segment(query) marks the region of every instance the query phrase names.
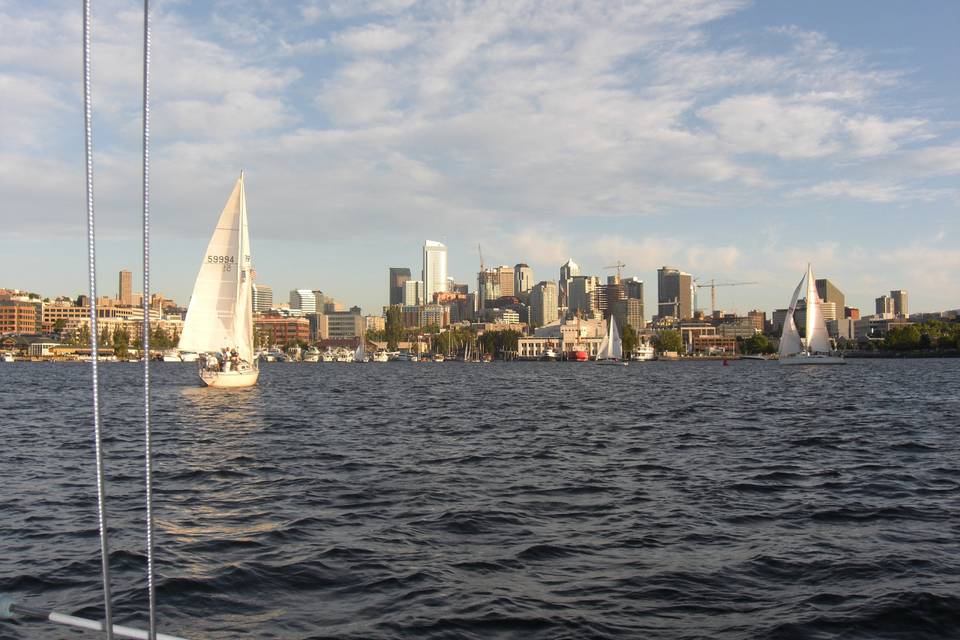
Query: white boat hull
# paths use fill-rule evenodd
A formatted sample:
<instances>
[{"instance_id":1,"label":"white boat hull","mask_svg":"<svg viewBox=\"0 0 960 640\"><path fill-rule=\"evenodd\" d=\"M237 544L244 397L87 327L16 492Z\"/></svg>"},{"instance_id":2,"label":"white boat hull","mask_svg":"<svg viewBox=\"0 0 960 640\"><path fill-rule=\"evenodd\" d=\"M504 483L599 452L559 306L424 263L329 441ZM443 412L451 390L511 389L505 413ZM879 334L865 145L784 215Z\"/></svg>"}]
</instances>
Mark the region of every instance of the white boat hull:
<instances>
[{"instance_id":1,"label":"white boat hull","mask_svg":"<svg viewBox=\"0 0 960 640\"><path fill-rule=\"evenodd\" d=\"M240 388L252 386L256 384L258 379L259 373L258 369L250 369L243 371L229 371L225 372L202 370L200 374L201 379L206 386L216 388Z\"/></svg>"},{"instance_id":2,"label":"white boat hull","mask_svg":"<svg viewBox=\"0 0 960 640\"><path fill-rule=\"evenodd\" d=\"M846 360L841 357L825 355L805 355L800 354L796 355L783 357L779 361L780 365L788 366L807 365L842 365L846 364Z\"/></svg>"}]
</instances>

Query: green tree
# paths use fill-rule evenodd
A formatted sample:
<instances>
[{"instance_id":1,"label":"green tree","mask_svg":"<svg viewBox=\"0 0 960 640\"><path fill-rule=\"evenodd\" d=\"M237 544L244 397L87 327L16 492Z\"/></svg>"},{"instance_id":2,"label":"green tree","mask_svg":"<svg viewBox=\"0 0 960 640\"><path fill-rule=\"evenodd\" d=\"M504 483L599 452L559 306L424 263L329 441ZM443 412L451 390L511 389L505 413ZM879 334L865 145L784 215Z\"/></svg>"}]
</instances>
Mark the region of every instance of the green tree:
<instances>
[{"instance_id":1,"label":"green tree","mask_svg":"<svg viewBox=\"0 0 960 640\"><path fill-rule=\"evenodd\" d=\"M621 338L623 351L626 358L629 358L629 354L632 354L638 343L639 339L636 331L630 324L626 324L623 328Z\"/></svg>"},{"instance_id":2,"label":"green tree","mask_svg":"<svg viewBox=\"0 0 960 640\"><path fill-rule=\"evenodd\" d=\"M52 331L57 334L60 334L66 326L66 319L61 318L56 320L52 326Z\"/></svg>"},{"instance_id":3,"label":"green tree","mask_svg":"<svg viewBox=\"0 0 960 640\"><path fill-rule=\"evenodd\" d=\"M919 347L920 339L920 332L916 325L910 325L908 326L896 326L889 329L884 343L886 348L901 351L914 350Z\"/></svg>"},{"instance_id":4,"label":"green tree","mask_svg":"<svg viewBox=\"0 0 960 640\"><path fill-rule=\"evenodd\" d=\"M385 323L385 335L388 345L388 349L395 350L403 337L404 331L401 308L398 306L392 306L387 309Z\"/></svg>"},{"instance_id":5,"label":"green tree","mask_svg":"<svg viewBox=\"0 0 960 640\"><path fill-rule=\"evenodd\" d=\"M673 351L678 353L682 351L683 346L681 336L678 330L665 330L656 335L655 342L656 347L659 352Z\"/></svg>"},{"instance_id":6,"label":"green tree","mask_svg":"<svg viewBox=\"0 0 960 640\"><path fill-rule=\"evenodd\" d=\"M741 342L741 347L742 353L749 354L764 354L773 353L774 349L772 344L766 337L761 334L756 334L746 339Z\"/></svg>"},{"instance_id":7,"label":"green tree","mask_svg":"<svg viewBox=\"0 0 960 640\"><path fill-rule=\"evenodd\" d=\"M112 337L112 345L117 356L121 358L126 358L127 356L130 338L126 329L119 326L117 326L114 331Z\"/></svg>"}]
</instances>

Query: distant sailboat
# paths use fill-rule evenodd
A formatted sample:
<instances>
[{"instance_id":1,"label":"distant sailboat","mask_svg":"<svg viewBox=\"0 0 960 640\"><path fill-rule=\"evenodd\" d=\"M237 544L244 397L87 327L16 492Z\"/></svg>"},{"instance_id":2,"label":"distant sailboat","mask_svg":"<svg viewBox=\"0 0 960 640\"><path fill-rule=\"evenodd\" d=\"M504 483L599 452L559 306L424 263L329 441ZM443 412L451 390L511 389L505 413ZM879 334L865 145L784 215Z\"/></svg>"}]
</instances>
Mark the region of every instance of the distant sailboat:
<instances>
[{"instance_id":1,"label":"distant sailboat","mask_svg":"<svg viewBox=\"0 0 960 640\"><path fill-rule=\"evenodd\" d=\"M831 347L822 310L822 303L817 292L811 266L809 264L807 272L798 284L793 294L784 323L780 342L779 359L780 364L785 365L846 364L842 357L831 355ZM800 293L806 282L805 334L802 341L794 317Z\"/></svg>"},{"instance_id":2,"label":"distant sailboat","mask_svg":"<svg viewBox=\"0 0 960 640\"><path fill-rule=\"evenodd\" d=\"M623 354L622 343L616 324L615 317L611 314L607 335L603 339L597 353L596 360L597 364L626 366L626 362L622 361Z\"/></svg>"},{"instance_id":3,"label":"distant sailboat","mask_svg":"<svg viewBox=\"0 0 960 640\"><path fill-rule=\"evenodd\" d=\"M363 336L361 336L359 344L354 353L353 362L358 363L362 363L366 362L365 348L364 347L365 340Z\"/></svg>"},{"instance_id":4,"label":"distant sailboat","mask_svg":"<svg viewBox=\"0 0 960 640\"><path fill-rule=\"evenodd\" d=\"M200 360L200 378L206 386L227 388L246 387L256 384L259 373L253 347L252 296L252 275L243 172L240 176L221 214L205 254L195 283L179 345L180 349L205 354ZM231 352L223 353L224 348L236 352L236 358Z\"/></svg>"}]
</instances>

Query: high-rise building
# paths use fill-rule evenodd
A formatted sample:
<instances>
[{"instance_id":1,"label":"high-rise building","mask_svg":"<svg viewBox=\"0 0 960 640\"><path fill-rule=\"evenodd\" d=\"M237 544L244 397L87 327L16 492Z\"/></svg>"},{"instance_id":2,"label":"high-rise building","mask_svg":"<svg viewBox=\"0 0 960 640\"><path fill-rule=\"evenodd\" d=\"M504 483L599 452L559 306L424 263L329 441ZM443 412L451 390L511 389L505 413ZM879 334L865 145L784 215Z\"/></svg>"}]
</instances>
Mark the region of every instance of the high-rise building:
<instances>
[{"instance_id":1,"label":"high-rise building","mask_svg":"<svg viewBox=\"0 0 960 640\"><path fill-rule=\"evenodd\" d=\"M305 314L317 313L316 297L313 291L308 289L290 290L289 299L290 308L299 310Z\"/></svg>"},{"instance_id":2,"label":"high-rise building","mask_svg":"<svg viewBox=\"0 0 960 640\"><path fill-rule=\"evenodd\" d=\"M634 277L629 277L622 280L622 282L627 299L639 300L640 304L640 313L645 317L644 290L644 281ZM635 329L640 327L634 326Z\"/></svg>"},{"instance_id":3,"label":"high-rise building","mask_svg":"<svg viewBox=\"0 0 960 640\"><path fill-rule=\"evenodd\" d=\"M423 264L422 277L424 289L423 294L425 303L432 303L434 294L446 291L447 283L447 247L441 243L427 240L423 248Z\"/></svg>"},{"instance_id":4,"label":"high-rise building","mask_svg":"<svg viewBox=\"0 0 960 640\"><path fill-rule=\"evenodd\" d=\"M263 284L254 283L252 286L252 309L253 313L263 313L270 310L273 305L273 292L271 287Z\"/></svg>"},{"instance_id":5,"label":"high-rise building","mask_svg":"<svg viewBox=\"0 0 960 640\"><path fill-rule=\"evenodd\" d=\"M578 275L571 278L568 282L568 309L567 314L574 317L579 311L580 317L589 317L595 310L594 306L596 301L594 293L599 284L599 279L595 276L588 276Z\"/></svg>"},{"instance_id":6,"label":"high-rise building","mask_svg":"<svg viewBox=\"0 0 960 640\"><path fill-rule=\"evenodd\" d=\"M412 307L424 305L423 288L423 282L419 280L407 280L403 286L403 305Z\"/></svg>"},{"instance_id":7,"label":"high-rise building","mask_svg":"<svg viewBox=\"0 0 960 640\"><path fill-rule=\"evenodd\" d=\"M529 291L533 286L533 269L524 263L517 263L514 268L514 295L518 296Z\"/></svg>"},{"instance_id":8,"label":"high-rise building","mask_svg":"<svg viewBox=\"0 0 960 640\"><path fill-rule=\"evenodd\" d=\"M815 280L815 284L818 295L823 302L828 303L835 303L836 316L828 319L836 319L842 316L845 305L845 296L830 280L825 278Z\"/></svg>"},{"instance_id":9,"label":"high-rise building","mask_svg":"<svg viewBox=\"0 0 960 640\"><path fill-rule=\"evenodd\" d=\"M478 273L478 312L486 308L487 304L501 297L500 278L496 269L485 269Z\"/></svg>"},{"instance_id":10,"label":"high-rise building","mask_svg":"<svg viewBox=\"0 0 960 640\"><path fill-rule=\"evenodd\" d=\"M117 298L120 305L129 306L133 304L132 285L132 273L127 270L121 270L119 273L119 292Z\"/></svg>"},{"instance_id":11,"label":"high-rise building","mask_svg":"<svg viewBox=\"0 0 960 640\"><path fill-rule=\"evenodd\" d=\"M569 282L574 277L580 275L580 268L571 258L560 267L560 275L558 283L558 307L569 307Z\"/></svg>"},{"instance_id":12,"label":"high-rise building","mask_svg":"<svg viewBox=\"0 0 960 640\"><path fill-rule=\"evenodd\" d=\"M908 295L906 290L890 290L890 297L893 299L894 309L893 313L898 317L909 317L908 304Z\"/></svg>"},{"instance_id":13,"label":"high-rise building","mask_svg":"<svg viewBox=\"0 0 960 640\"><path fill-rule=\"evenodd\" d=\"M762 332L765 330L766 320L766 312L759 310L752 310L747 313L747 318L749 318L757 332Z\"/></svg>"},{"instance_id":14,"label":"high-rise building","mask_svg":"<svg viewBox=\"0 0 960 640\"><path fill-rule=\"evenodd\" d=\"M533 326L539 327L552 323L558 319L558 306L557 302L558 290L556 283L549 281L542 281L531 288L530 295L530 321Z\"/></svg>"},{"instance_id":15,"label":"high-rise building","mask_svg":"<svg viewBox=\"0 0 960 640\"><path fill-rule=\"evenodd\" d=\"M404 294L403 287L404 283L411 279L411 272L409 268L401 268L393 267L389 269L389 304L392 305L404 304Z\"/></svg>"},{"instance_id":16,"label":"high-rise building","mask_svg":"<svg viewBox=\"0 0 960 640\"><path fill-rule=\"evenodd\" d=\"M503 265L493 269L499 292L499 298L504 296L513 297L515 294L514 286L515 274L514 268L509 266Z\"/></svg>"},{"instance_id":17,"label":"high-rise building","mask_svg":"<svg viewBox=\"0 0 960 640\"><path fill-rule=\"evenodd\" d=\"M614 303L620 300L627 299L625 288L617 276L610 276L606 285L598 285L594 291L594 298L593 309L605 318L609 318L613 310Z\"/></svg>"},{"instance_id":18,"label":"high-rise building","mask_svg":"<svg viewBox=\"0 0 960 640\"><path fill-rule=\"evenodd\" d=\"M693 290L692 275L667 266L663 266L658 271L658 316L663 317L672 317L682 320L687 320L693 318Z\"/></svg>"},{"instance_id":19,"label":"high-rise building","mask_svg":"<svg viewBox=\"0 0 960 640\"><path fill-rule=\"evenodd\" d=\"M610 307L610 313L615 317L617 324L621 331L628 325L637 331L646 327L643 312L643 304L641 300L630 298L625 298L614 301Z\"/></svg>"},{"instance_id":20,"label":"high-rise building","mask_svg":"<svg viewBox=\"0 0 960 640\"><path fill-rule=\"evenodd\" d=\"M875 313L878 315L893 315L895 312L895 306L894 299L886 294L877 298L875 302Z\"/></svg>"}]
</instances>

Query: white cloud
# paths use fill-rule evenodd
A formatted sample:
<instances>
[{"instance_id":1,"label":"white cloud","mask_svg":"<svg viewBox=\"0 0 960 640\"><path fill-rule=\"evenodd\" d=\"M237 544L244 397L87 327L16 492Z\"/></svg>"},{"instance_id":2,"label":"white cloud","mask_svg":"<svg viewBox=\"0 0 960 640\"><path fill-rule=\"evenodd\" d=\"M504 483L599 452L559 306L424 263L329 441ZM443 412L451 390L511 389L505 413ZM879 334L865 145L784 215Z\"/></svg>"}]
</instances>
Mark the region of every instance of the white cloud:
<instances>
[{"instance_id":1,"label":"white cloud","mask_svg":"<svg viewBox=\"0 0 960 640\"><path fill-rule=\"evenodd\" d=\"M394 51L408 46L414 39L415 35L381 25L370 25L362 27L351 29L335 36L333 42L338 45L358 54L382 53Z\"/></svg>"}]
</instances>

